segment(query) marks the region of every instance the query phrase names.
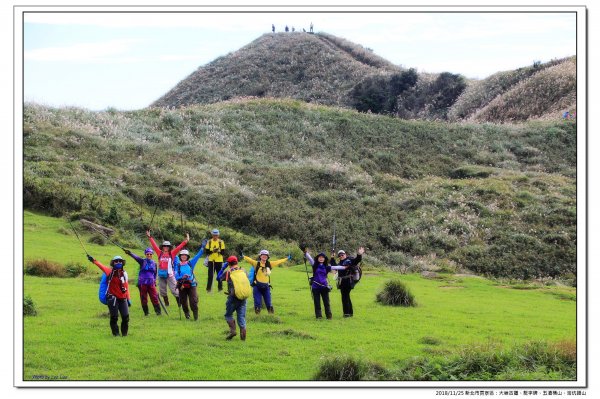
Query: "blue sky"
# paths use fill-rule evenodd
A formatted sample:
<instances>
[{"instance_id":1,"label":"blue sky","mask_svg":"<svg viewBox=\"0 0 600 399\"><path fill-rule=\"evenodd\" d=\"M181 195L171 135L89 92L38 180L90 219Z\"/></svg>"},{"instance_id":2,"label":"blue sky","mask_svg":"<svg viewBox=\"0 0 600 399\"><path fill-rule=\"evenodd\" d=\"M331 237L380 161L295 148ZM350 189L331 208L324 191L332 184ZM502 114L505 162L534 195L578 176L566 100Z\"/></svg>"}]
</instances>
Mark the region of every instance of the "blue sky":
<instances>
[{"instance_id":1,"label":"blue sky","mask_svg":"<svg viewBox=\"0 0 600 399\"><path fill-rule=\"evenodd\" d=\"M125 110L142 108L147 106L199 67L219 57L242 47L270 30L272 22L280 32L286 24L299 30L308 29L312 21L316 30L333 34L370 48L376 53L396 64L414 68L422 72L449 72L460 73L470 78L483 78L496 72L531 65L535 60L546 61L576 54L576 26L574 13L440 13L327 13L301 12L279 13L73 13L28 13L24 17L24 100L55 106L76 106L96 110L112 107Z\"/></svg>"}]
</instances>

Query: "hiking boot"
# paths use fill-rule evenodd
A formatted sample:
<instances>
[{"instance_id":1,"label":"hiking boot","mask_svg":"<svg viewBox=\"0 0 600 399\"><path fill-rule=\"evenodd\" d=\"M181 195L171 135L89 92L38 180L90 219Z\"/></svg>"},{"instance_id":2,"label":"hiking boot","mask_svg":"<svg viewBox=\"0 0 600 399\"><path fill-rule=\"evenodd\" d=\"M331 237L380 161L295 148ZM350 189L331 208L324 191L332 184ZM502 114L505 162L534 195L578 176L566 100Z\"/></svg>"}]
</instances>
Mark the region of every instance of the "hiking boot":
<instances>
[{"instance_id":1,"label":"hiking boot","mask_svg":"<svg viewBox=\"0 0 600 399\"><path fill-rule=\"evenodd\" d=\"M235 320L227 320L227 322L230 328L230 330L227 336L226 335L226 340L231 340L236 334L237 336L236 329L236 324Z\"/></svg>"},{"instance_id":2,"label":"hiking boot","mask_svg":"<svg viewBox=\"0 0 600 399\"><path fill-rule=\"evenodd\" d=\"M142 304L142 308L145 316L148 316L149 314L149 312L148 305L146 305Z\"/></svg>"},{"instance_id":3,"label":"hiking boot","mask_svg":"<svg viewBox=\"0 0 600 399\"><path fill-rule=\"evenodd\" d=\"M242 341L245 341L246 339L246 328L240 328L240 337Z\"/></svg>"},{"instance_id":4,"label":"hiking boot","mask_svg":"<svg viewBox=\"0 0 600 399\"><path fill-rule=\"evenodd\" d=\"M164 301L164 305L167 306L169 306L169 301L168 296L163 296Z\"/></svg>"},{"instance_id":5,"label":"hiking boot","mask_svg":"<svg viewBox=\"0 0 600 399\"><path fill-rule=\"evenodd\" d=\"M189 320L190 318L190 314L189 313L185 313L185 318Z\"/></svg>"},{"instance_id":6,"label":"hiking boot","mask_svg":"<svg viewBox=\"0 0 600 399\"><path fill-rule=\"evenodd\" d=\"M268 308L268 313L270 314L274 314L274 309L272 306Z\"/></svg>"},{"instance_id":7,"label":"hiking boot","mask_svg":"<svg viewBox=\"0 0 600 399\"><path fill-rule=\"evenodd\" d=\"M194 321L197 321L198 319L198 310L194 310L192 311L193 313Z\"/></svg>"},{"instance_id":8,"label":"hiking boot","mask_svg":"<svg viewBox=\"0 0 600 399\"><path fill-rule=\"evenodd\" d=\"M332 319L332 314L326 314L326 318L330 320Z\"/></svg>"},{"instance_id":9,"label":"hiking boot","mask_svg":"<svg viewBox=\"0 0 600 399\"><path fill-rule=\"evenodd\" d=\"M258 308L253 309L255 310L255 314L259 315L261 311L261 310L262 309Z\"/></svg>"},{"instance_id":10,"label":"hiking boot","mask_svg":"<svg viewBox=\"0 0 600 399\"><path fill-rule=\"evenodd\" d=\"M161 315L161 309L159 304L153 304L153 305L156 315Z\"/></svg>"}]
</instances>

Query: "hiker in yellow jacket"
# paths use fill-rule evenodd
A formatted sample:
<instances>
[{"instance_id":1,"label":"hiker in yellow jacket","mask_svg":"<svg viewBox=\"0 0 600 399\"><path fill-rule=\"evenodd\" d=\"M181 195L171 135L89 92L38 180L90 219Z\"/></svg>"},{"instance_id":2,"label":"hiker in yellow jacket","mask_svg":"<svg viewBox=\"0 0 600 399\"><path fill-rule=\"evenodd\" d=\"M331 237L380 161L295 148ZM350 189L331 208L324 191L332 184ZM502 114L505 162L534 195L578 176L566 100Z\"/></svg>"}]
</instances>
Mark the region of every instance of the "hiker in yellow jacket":
<instances>
[{"instance_id":1,"label":"hiker in yellow jacket","mask_svg":"<svg viewBox=\"0 0 600 399\"><path fill-rule=\"evenodd\" d=\"M212 237L206 244L204 250L208 262L204 264L208 267L208 276L206 289L207 293L210 293L212 288L213 278L217 276L223 264L223 256L225 248L225 245L222 239L221 240L219 230L215 229L211 233ZM222 291L223 282L217 279L218 281L218 292Z\"/></svg>"},{"instance_id":2,"label":"hiker in yellow jacket","mask_svg":"<svg viewBox=\"0 0 600 399\"><path fill-rule=\"evenodd\" d=\"M291 259L291 255L286 258L272 261L269 260L269 252L266 250L261 250L258 259L256 260L244 255L244 259L254 267L250 270L249 279L253 288L254 307L256 315L260 313L263 297L268 311L270 314L274 313L274 309L272 305L270 289L271 289L270 280L271 269Z\"/></svg>"}]
</instances>

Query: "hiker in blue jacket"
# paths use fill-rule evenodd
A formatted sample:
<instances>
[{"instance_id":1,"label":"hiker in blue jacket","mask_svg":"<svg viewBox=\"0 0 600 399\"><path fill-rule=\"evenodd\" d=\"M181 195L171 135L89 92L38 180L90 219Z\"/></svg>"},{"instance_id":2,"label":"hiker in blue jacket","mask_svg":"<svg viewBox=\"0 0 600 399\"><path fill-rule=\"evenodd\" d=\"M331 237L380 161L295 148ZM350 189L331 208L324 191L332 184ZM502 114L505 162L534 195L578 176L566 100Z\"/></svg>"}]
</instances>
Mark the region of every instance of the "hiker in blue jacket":
<instances>
[{"instance_id":1,"label":"hiker in blue jacket","mask_svg":"<svg viewBox=\"0 0 600 399\"><path fill-rule=\"evenodd\" d=\"M325 253L319 253L314 260L307 249L305 252L305 256L309 261L312 266L313 272L313 276L311 279L311 288L313 296L316 319L322 319L321 302L321 297L325 309L326 319L332 319L332 314L330 305L329 294L331 288L328 283L327 274L333 270L344 270L345 266L332 266L328 265L328 259Z\"/></svg>"},{"instance_id":2,"label":"hiker in blue jacket","mask_svg":"<svg viewBox=\"0 0 600 399\"><path fill-rule=\"evenodd\" d=\"M185 249L179 252L178 256L175 260L173 268L176 281L179 292L180 303L184 312L186 319L190 319L189 308L191 308L194 317L194 321L198 321L198 305L197 282L194 275L194 270L197 263L204 253L204 241L194 258L190 259L189 251Z\"/></svg>"}]
</instances>

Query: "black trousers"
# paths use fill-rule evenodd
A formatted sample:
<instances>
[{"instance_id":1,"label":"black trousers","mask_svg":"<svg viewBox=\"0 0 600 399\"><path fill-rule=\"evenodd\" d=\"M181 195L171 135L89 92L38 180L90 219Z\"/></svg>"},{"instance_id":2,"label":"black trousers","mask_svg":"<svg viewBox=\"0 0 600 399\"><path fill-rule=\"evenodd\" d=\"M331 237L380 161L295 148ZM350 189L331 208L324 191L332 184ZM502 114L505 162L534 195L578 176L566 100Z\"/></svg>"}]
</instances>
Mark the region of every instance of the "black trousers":
<instances>
[{"instance_id":1,"label":"black trousers","mask_svg":"<svg viewBox=\"0 0 600 399\"><path fill-rule=\"evenodd\" d=\"M179 296L181 305L185 314L189 316L189 309L191 309L196 315L198 311L198 299L197 288L198 287L194 286L189 288L179 288ZM189 306L187 305L189 300Z\"/></svg>"},{"instance_id":2,"label":"black trousers","mask_svg":"<svg viewBox=\"0 0 600 399\"><path fill-rule=\"evenodd\" d=\"M315 314L316 318L322 318L321 299L322 299L325 310L326 317L331 319L332 315L330 305L329 295L329 291L326 287L312 288L313 298L314 302Z\"/></svg>"},{"instance_id":3,"label":"black trousers","mask_svg":"<svg viewBox=\"0 0 600 399\"><path fill-rule=\"evenodd\" d=\"M119 336L118 318L120 312L121 318L121 335L126 337L128 333L129 315L129 309L127 299L119 299L114 296L109 295L107 299L107 303L110 315L110 325L113 336Z\"/></svg>"},{"instance_id":4,"label":"black trousers","mask_svg":"<svg viewBox=\"0 0 600 399\"><path fill-rule=\"evenodd\" d=\"M352 288L348 287L342 287L340 289L344 315L353 315L353 308L350 296L350 291L351 293Z\"/></svg>"},{"instance_id":5,"label":"black trousers","mask_svg":"<svg viewBox=\"0 0 600 399\"><path fill-rule=\"evenodd\" d=\"M222 262L217 262L209 261L208 264L208 276L206 290L209 291L213 288L212 287L213 279L216 278L216 277L222 266ZM222 281L218 281L218 290L221 291L222 289Z\"/></svg>"}]
</instances>

